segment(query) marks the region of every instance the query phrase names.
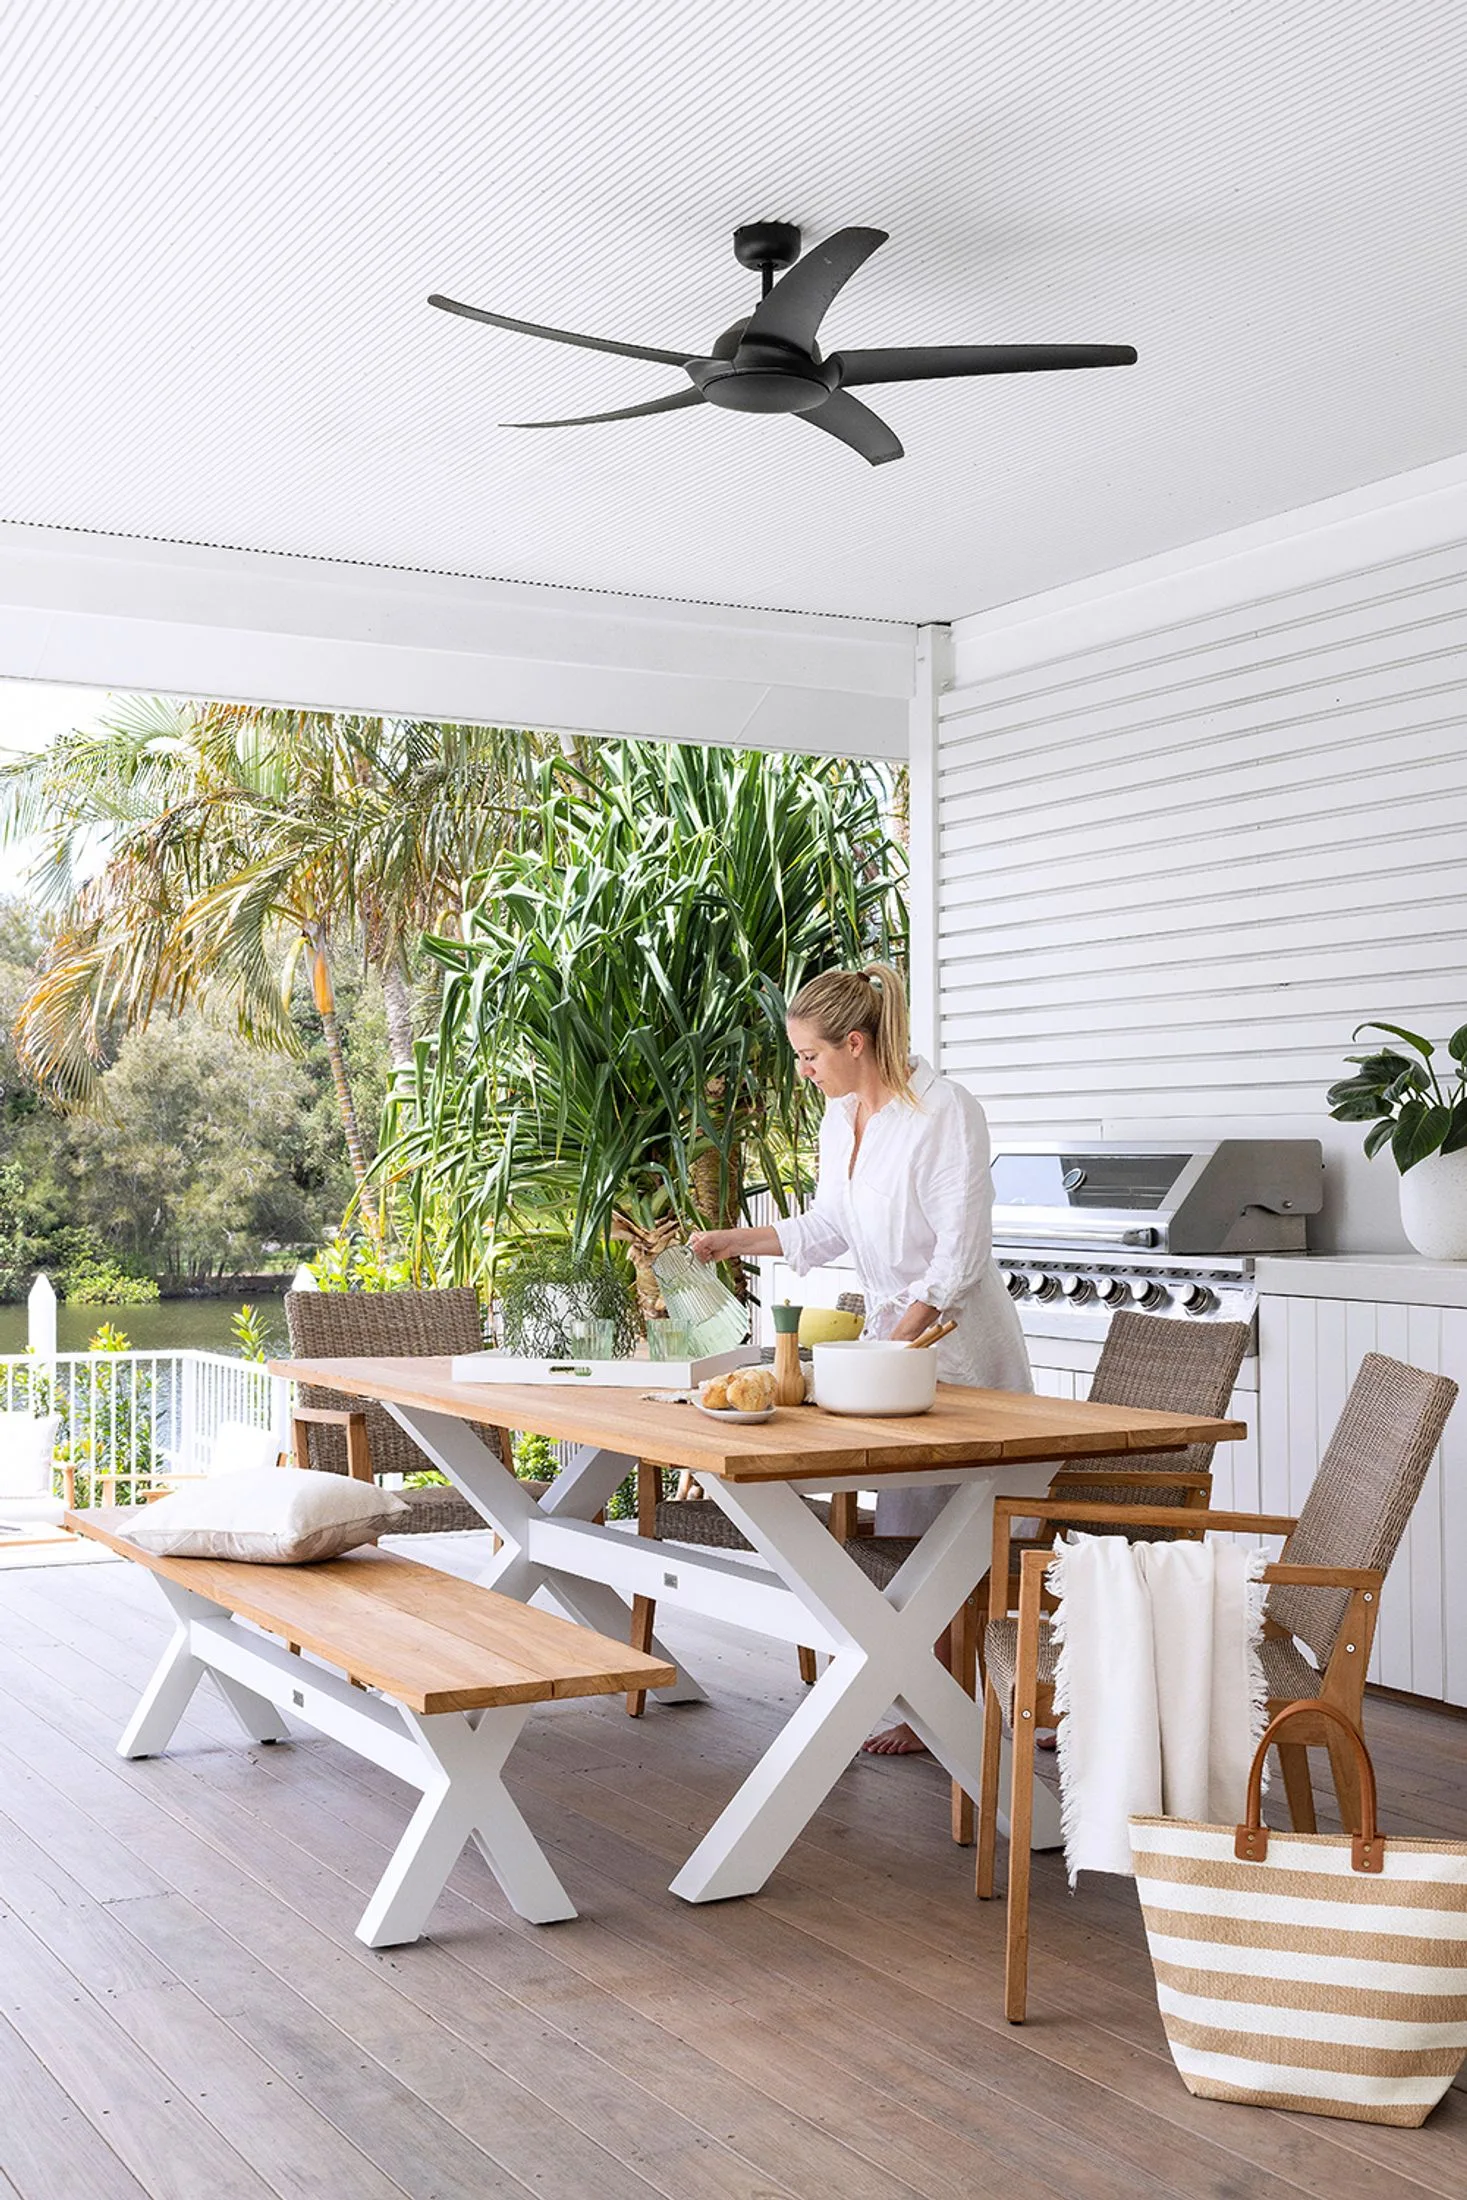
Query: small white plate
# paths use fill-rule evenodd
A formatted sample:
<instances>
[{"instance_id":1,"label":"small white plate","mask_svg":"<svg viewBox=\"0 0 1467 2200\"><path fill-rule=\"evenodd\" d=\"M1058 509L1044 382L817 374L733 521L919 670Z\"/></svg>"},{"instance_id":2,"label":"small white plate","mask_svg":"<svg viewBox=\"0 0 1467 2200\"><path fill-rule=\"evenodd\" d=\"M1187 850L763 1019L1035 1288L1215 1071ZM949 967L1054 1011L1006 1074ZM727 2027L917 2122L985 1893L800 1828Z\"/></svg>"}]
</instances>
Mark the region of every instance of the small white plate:
<instances>
[{"instance_id":1,"label":"small white plate","mask_svg":"<svg viewBox=\"0 0 1467 2200\"><path fill-rule=\"evenodd\" d=\"M777 1408L773 1406L755 1411L746 1411L728 1408L716 1409L704 1405L698 1400L693 1400L697 1410L719 1421L744 1424L764 1423L773 1418Z\"/></svg>"}]
</instances>

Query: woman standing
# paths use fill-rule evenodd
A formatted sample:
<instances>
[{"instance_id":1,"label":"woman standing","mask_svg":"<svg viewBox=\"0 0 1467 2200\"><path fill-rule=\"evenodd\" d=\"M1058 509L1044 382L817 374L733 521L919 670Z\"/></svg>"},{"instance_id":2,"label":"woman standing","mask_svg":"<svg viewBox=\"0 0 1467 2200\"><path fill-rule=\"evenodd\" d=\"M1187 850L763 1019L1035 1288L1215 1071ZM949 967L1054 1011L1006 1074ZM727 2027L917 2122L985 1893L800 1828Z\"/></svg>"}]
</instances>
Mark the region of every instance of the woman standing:
<instances>
[{"instance_id":1,"label":"woman standing","mask_svg":"<svg viewBox=\"0 0 1467 2200\"><path fill-rule=\"evenodd\" d=\"M956 1330L938 1346L940 1380L956 1384L1029 1392L1033 1384L1023 1334L991 1249L992 1193L988 1131L982 1108L972 1094L910 1057L907 1006L900 976L887 965L873 964L858 972L827 972L804 986L791 1004L785 1024L800 1072L825 1095L815 1198L804 1212L770 1227L710 1231L693 1236L690 1249L707 1262L739 1254L778 1254L798 1275L850 1253L866 1299L865 1335L881 1339L913 1339L938 1320L954 1320ZM920 1535L945 1503L944 1489L887 1492L878 1498L877 1533ZM865 1745L887 1754L921 1747L904 1724Z\"/></svg>"}]
</instances>

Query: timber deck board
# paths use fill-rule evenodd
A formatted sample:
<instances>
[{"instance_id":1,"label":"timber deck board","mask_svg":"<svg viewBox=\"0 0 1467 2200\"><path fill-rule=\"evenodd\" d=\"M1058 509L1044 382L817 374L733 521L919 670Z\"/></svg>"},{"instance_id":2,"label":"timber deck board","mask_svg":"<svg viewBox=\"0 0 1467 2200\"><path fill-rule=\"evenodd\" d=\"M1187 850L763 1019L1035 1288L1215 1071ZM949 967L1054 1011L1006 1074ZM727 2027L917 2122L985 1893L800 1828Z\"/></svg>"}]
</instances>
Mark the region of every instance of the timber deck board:
<instances>
[{"instance_id":1,"label":"timber deck board","mask_svg":"<svg viewBox=\"0 0 1467 2200\"><path fill-rule=\"evenodd\" d=\"M1035 1859L1032 2022L1016 2031L1001 2016L1002 1906L971 1901L971 1855L947 1841L946 1781L930 1762L856 1763L759 1898L692 1908L666 1892L671 1872L801 1693L787 1650L677 1612L666 1616L714 1701L627 1718L613 1699L575 1699L534 1714L511 1763L508 1781L582 1908L580 1920L540 1930L515 1919L477 1856L462 1859L423 1945L376 1955L350 1940L351 1925L401 1831L402 1789L380 1769L316 1737L276 1750L245 1747L217 1696L201 1690L169 1755L127 1765L113 1747L169 1625L138 1568L122 1565L0 1575L0 2083L37 2113L0 2124L0 2177L26 2200L261 2194L538 2194L550 2200L894 2200L898 2194L1026 2200L1409 2199L1467 2191L1467 2096L1458 2086L1418 2133L1192 2101L1166 2056L1132 1887L1096 1876L1070 1897L1057 1856ZM1467 1721L1373 1698L1367 1712L1389 1830L1467 1835Z\"/></svg>"}]
</instances>

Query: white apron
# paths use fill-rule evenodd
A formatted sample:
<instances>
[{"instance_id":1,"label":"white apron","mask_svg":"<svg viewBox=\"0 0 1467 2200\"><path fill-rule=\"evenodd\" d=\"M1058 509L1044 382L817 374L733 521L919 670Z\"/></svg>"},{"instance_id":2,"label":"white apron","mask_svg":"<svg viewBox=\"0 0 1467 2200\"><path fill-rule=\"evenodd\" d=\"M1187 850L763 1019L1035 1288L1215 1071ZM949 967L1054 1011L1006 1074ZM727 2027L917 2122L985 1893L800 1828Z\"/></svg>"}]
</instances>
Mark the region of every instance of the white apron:
<instances>
[{"instance_id":1,"label":"white apron","mask_svg":"<svg viewBox=\"0 0 1467 2200\"><path fill-rule=\"evenodd\" d=\"M912 1303L931 1303L958 1327L938 1348L940 1381L1029 1393L1033 1387L1023 1331L992 1252L992 1191L989 1138L983 1110L975 1097L919 1060L913 1070L916 1106L894 1098L867 1124L852 1172L855 1098L831 1100L822 1119L815 1199L802 1214L775 1224L784 1260L799 1275L850 1252L866 1299L866 1334L888 1336ZM912 1489L887 1492L878 1498L877 1531L889 1535L919 1535L942 1508L945 1489Z\"/></svg>"}]
</instances>

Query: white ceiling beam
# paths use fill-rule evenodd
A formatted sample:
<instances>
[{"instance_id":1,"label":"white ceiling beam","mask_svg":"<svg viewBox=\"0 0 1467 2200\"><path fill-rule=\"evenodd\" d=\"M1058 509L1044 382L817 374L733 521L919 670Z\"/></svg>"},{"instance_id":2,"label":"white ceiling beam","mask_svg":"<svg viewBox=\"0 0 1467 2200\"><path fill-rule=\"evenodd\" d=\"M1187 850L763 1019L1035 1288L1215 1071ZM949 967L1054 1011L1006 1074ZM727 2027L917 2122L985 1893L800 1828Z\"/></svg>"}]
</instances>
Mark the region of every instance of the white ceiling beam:
<instances>
[{"instance_id":1,"label":"white ceiling beam","mask_svg":"<svg viewBox=\"0 0 1467 2200\"><path fill-rule=\"evenodd\" d=\"M737 609L95 535L79 531L0 525L0 677L249 701L887 759L905 757L915 673L915 629L907 624Z\"/></svg>"}]
</instances>

